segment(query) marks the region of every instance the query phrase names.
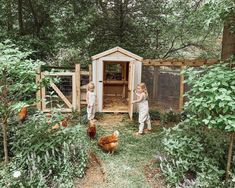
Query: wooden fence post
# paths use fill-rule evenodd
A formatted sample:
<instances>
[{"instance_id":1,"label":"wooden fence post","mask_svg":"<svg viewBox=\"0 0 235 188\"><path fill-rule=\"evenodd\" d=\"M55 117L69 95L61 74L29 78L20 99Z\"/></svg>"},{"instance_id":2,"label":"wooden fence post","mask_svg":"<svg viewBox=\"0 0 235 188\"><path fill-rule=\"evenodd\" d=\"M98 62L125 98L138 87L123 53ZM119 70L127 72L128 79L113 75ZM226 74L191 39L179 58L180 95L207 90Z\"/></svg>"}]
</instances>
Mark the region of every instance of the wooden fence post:
<instances>
[{"instance_id":1,"label":"wooden fence post","mask_svg":"<svg viewBox=\"0 0 235 188\"><path fill-rule=\"evenodd\" d=\"M42 110L42 101L41 103L42 97L41 90L41 86L39 86L39 89L36 93L36 100L38 101L36 107L37 105L37 109L39 110ZM39 67L36 72L36 84L40 84L41 78L41 67Z\"/></svg>"},{"instance_id":2,"label":"wooden fence post","mask_svg":"<svg viewBox=\"0 0 235 188\"><path fill-rule=\"evenodd\" d=\"M181 73L180 74L180 90L179 105L179 110L182 111L183 110L184 100L184 95L183 97L184 93L184 82L183 84L184 80L184 77L182 73ZM181 66L181 72L183 72L182 71L184 67L185 66Z\"/></svg>"},{"instance_id":3,"label":"wooden fence post","mask_svg":"<svg viewBox=\"0 0 235 188\"><path fill-rule=\"evenodd\" d=\"M92 80L92 64L89 64L89 82L93 81Z\"/></svg>"},{"instance_id":4,"label":"wooden fence post","mask_svg":"<svg viewBox=\"0 0 235 188\"><path fill-rule=\"evenodd\" d=\"M159 73L160 69L160 66L154 66L154 73L153 77L154 75L153 82L153 99L157 99L157 92L158 82L160 71Z\"/></svg>"},{"instance_id":5,"label":"wooden fence post","mask_svg":"<svg viewBox=\"0 0 235 188\"><path fill-rule=\"evenodd\" d=\"M81 87L80 80L81 80L80 75L80 64L76 64L75 67L75 74L76 90L77 99L76 103L77 111L80 112L81 104L81 91L80 93L81 88L79 87Z\"/></svg>"}]
</instances>

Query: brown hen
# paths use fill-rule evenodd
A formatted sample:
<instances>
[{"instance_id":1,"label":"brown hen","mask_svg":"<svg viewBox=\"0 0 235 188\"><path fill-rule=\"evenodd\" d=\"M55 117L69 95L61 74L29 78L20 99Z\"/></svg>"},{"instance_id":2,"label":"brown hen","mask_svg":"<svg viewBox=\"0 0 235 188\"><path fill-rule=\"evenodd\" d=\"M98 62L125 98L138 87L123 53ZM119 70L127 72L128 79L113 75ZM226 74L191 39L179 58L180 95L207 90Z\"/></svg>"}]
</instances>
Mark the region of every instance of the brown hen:
<instances>
[{"instance_id":1,"label":"brown hen","mask_svg":"<svg viewBox=\"0 0 235 188\"><path fill-rule=\"evenodd\" d=\"M98 141L98 144L103 150L113 154L115 150L116 152L118 145L119 132L116 130L112 135L106 136L101 137Z\"/></svg>"},{"instance_id":2,"label":"brown hen","mask_svg":"<svg viewBox=\"0 0 235 188\"><path fill-rule=\"evenodd\" d=\"M87 135L91 138L89 139L94 139L96 135L96 126L94 122L93 121L89 121L87 131Z\"/></svg>"},{"instance_id":3,"label":"brown hen","mask_svg":"<svg viewBox=\"0 0 235 188\"><path fill-rule=\"evenodd\" d=\"M28 113L27 108L28 107L22 107L19 113L18 114L18 115L19 122L20 120L22 124L24 122L26 118Z\"/></svg>"}]
</instances>

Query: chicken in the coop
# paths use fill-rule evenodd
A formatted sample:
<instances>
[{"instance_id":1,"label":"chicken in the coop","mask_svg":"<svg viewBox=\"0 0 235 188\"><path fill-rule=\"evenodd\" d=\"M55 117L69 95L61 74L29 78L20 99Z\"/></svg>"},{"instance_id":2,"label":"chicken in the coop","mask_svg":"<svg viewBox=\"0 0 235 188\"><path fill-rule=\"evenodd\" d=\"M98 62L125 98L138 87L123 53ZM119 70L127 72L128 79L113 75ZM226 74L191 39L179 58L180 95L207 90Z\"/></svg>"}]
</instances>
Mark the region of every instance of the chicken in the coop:
<instances>
[{"instance_id":1,"label":"chicken in the coop","mask_svg":"<svg viewBox=\"0 0 235 188\"><path fill-rule=\"evenodd\" d=\"M24 122L27 116L28 112L27 107L22 107L19 113L18 114L18 119L22 124Z\"/></svg>"},{"instance_id":2,"label":"chicken in the coop","mask_svg":"<svg viewBox=\"0 0 235 188\"><path fill-rule=\"evenodd\" d=\"M105 136L101 137L98 141L98 144L103 150L113 154L117 149L118 145L119 135L119 131L116 130L112 135Z\"/></svg>"},{"instance_id":3,"label":"chicken in the coop","mask_svg":"<svg viewBox=\"0 0 235 188\"><path fill-rule=\"evenodd\" d=\"M87 131L87 135L88 135L90 139L94 139L96 135L96 126L94 122L95 121L90 120L92 121L89 121Z\"/></svg>"}]
</instances>

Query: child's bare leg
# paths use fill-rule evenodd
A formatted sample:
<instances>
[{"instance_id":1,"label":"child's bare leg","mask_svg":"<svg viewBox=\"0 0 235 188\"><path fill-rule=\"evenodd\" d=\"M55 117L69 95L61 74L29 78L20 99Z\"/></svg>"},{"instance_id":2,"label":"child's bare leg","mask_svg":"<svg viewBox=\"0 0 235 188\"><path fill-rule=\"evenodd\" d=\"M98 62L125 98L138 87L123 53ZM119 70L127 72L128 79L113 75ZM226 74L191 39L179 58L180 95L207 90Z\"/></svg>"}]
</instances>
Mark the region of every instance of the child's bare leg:
<instances>
[{"instance_id":1,"label":"child's bare leg","mask_svg":"<svg viewBox=\"0 0 235 188\"><path fill-rule=\"evenodd\" d=\"M147 122L146 120L147 126L147 130L151 130L152 129L151 126L150 116L148 114Z\"/></svg>"},{"instance_id":2,"label":"child's bare leg","mask_svg":"<svg viewBox=\"0 0 235 188\"><path fill-rule=\"evenodd\" d=\"M139 132L137 133L142 134L144 130L144 123L140 123L139 128Z\"/></svg>"}]
</instances>

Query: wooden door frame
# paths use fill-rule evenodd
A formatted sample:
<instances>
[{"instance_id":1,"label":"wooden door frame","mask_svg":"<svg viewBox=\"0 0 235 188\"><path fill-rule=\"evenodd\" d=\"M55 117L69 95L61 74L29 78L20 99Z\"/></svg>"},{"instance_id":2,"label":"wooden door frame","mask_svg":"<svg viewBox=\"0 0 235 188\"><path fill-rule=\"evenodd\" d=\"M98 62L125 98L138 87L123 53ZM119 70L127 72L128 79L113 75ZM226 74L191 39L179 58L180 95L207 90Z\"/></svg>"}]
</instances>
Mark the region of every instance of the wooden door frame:
<instances>
[{"instance_id":1,"label":"wooden door frame","mask_svg":"<svg viewBox=\"0 0 235 188\"><path fill-rule=\"evenodd\" d=\"M102 97L103 98L102 101L102 111L100 112L120 112L127 113L125 112L129 113L129 110L125 111L127 110L114 110L116 111L110 110L104 110L104 83L105 72L106 68L105 70L106 67L104 67L108 64L118 64L122 65L122 63L124 63L128 64L134 61L130 60L131 59L115 59L109 58L111 59L106 58L104 59L102 59L103 65L103 78L102 82L103 86ZM126 68L122 67L122 72L123 70L127 71ZM123 75L125 79L126 79L126 75ZM129 86L129 82L128 80L128 84Z\"/></svg>"},{"instance_id":2,"label":"wooden door frame","mask_svg":"<svg viewBox=\"0 0 235 188\"><path fill-rule=\"evenodd\" d=\"M129 68L128 72L129 70L128 79L128 95L129 99L128 104L128 112L131 120L133 119L134 105L135 104L132 104L134 97L134 84L135 66L134 61L130 61L129 63L129 67L128 70ZM132 71L130 67L132 66ZM129 95L130 93L130 97ZM131 74L133 75L130 75Z\"/></svg>"}]
</instances>

